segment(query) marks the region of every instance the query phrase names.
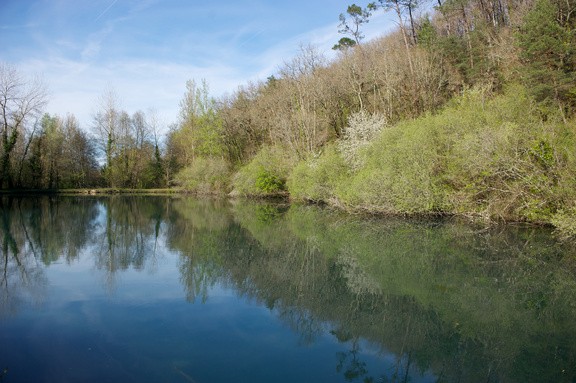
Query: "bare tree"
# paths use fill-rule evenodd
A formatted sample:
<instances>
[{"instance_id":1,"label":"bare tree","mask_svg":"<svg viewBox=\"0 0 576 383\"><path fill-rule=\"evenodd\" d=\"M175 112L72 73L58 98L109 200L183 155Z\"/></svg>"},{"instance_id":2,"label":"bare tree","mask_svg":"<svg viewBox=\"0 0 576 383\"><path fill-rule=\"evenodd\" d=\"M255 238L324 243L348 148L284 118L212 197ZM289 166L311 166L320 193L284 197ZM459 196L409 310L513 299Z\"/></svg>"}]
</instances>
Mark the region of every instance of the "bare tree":
<instances>
[{"instance_id":1,"label":"bare tree","mask_svg":"<svg viewBox=\"0 0 576 383\"><path fill-rule=\"evenodd\" d=\"M26 128L28 124L33 124L38 120L47 101L47 92L45 86L39 78L27 79L20 74L14 67L4 63L0 63L0 140L1 144L0 151L0 188L13 188L12 155L19 139L25 139Z\"/></svg>"},{"instance_id":2,"label":"bare tree","mask_svg":"<svg viewBox=\"0 0 576 383\"><path fill-rule=\"evenodd\" d=\"M164 166L161 152L160 147L160 132L161 122L158 116L158 111L152 108L148 110L148 124L153 138L154 150L154 159L151 165L152 181L153 186L158 187L163 186L167 184L167 180L164 174Z\"/></svg>"},{"instance_id":3,"label":"bare tree","mask_svg":"<svg viewBox=\"0 0 576 383\"><path fill-rule=\"evenodd\" d=\"M411 55L411 46L416 44L416 32L414 22L414 17L413 12L419 3L418 0L378 0L380 7L387 11L391 10L395 12L398 19L398 23L404 42L411 75L414 76L414 67ZM404 20L404 14L408 11L410 27L410 37ZM368 6L373 9L378 9L376 3L372 3Z\"/></svg>"},{"instance_id":4,"label":"bare tree","mask_svg":"<svg viewBox=\"0 0 576 383\"><path fill-rule=\"evenodd\" d=\"M78 120L73 114L68 114L63 121L63 131L65 138L63 152L63 158L60 164L64 187L81 187L95 184L98 174L98 168L96 159L95 148L86 133L80 128Z\"/></svg>"},{"instance_id":5,"label":"bare tree","mask_svg":"<svg viewBox=\"0 0 576 383\"><path fill-rule=\"evenodd\" d=\"M108 88L101 97L99 102L100 106L100 110L96 114L94 118L94 126L97 140L100 150L105 154L105 161L104 176L109 185L113 187L111 170L112 161L117 143L118 136L120 111L118 98L116 93L112 88Z\"/></svg>"}]
</instances>

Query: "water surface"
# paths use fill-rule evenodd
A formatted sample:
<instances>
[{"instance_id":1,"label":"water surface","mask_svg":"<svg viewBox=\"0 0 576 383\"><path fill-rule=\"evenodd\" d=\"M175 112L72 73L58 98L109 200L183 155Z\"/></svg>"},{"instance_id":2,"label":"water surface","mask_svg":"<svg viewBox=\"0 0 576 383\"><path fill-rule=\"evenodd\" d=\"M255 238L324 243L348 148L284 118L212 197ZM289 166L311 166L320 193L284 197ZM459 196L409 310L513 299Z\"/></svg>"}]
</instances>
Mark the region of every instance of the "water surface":
<instances>
[{"instance_id":1,"label":"water surface","mask_svg":"<svg viewBox=\"0 0 576 383\"><path fill-rule=\"evenodd\" d=\"M0 273L0 382L529 382L576 382L576 256L573 247L556 243L548 230L540 228L504 227L487 230L450 221L411 221L396 219L365 219L315 207L249 202L203 201L185 197L0 197L1 264Z\"/></svg>"}]
</instances>

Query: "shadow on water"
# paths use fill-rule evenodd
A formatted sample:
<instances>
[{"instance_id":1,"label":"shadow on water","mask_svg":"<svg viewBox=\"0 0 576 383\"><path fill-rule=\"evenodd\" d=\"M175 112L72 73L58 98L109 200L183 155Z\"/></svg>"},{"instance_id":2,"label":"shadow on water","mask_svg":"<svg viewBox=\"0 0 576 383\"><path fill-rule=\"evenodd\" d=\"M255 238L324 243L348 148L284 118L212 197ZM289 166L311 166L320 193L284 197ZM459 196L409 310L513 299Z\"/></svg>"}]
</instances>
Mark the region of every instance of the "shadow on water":
<instances>
[{"instance_id":1,"label":"shadow on water","mask_svg":"<svg viewBox=\"0 0 576 383\"><path fill-rule=\"evenodd\" d=\"M410 221L399 219L366 219L316 207L250 202L203 201L181 197L116 197L50 197L18 198L4 197L0 200L2 237L2 287L1 314L17 313L20 302L44 300L45 266L58 262L71 262L87 247L94 255L94 266L103 273L106 289L113 292L117 275L128 269L154 271L160 246L177 252L180 278L188 302L206 301L215 285L233 289L240 295L263 305L300 336L301 345L310 345L327 335L348 350L335 354L335 370L349 382L405 382L431 375L436 382L517 382L536 381L572 382L576 381L576 254L573 247L555 243L547 229L506 226L484 229L449 221ZM364 358L371 353L382 357L384 372L375 372Z\"/></svg>"}]
</instances>

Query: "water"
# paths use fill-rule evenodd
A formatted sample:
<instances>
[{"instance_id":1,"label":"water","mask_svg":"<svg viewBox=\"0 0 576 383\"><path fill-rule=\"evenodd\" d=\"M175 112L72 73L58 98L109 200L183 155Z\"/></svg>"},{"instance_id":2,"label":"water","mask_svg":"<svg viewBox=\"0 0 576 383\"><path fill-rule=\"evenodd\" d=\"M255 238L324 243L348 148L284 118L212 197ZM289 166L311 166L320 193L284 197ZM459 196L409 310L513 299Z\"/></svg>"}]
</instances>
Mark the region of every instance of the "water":
<instances>
[{"instance_id":1,"label":"water","mask_svg":"<svg viewBox=\"0 0 576 383\"><path fill-rule=\"evenodd\" d=\"M555 243L549 231L541 228L501 227L488 230L450 221L410 221L398 219L367 219L315 207L249 202L204 201L185 197L2 197L0 208L0 382L520 382L576 382L576 252L573 246Z\"/></svg>"}]
</instances>

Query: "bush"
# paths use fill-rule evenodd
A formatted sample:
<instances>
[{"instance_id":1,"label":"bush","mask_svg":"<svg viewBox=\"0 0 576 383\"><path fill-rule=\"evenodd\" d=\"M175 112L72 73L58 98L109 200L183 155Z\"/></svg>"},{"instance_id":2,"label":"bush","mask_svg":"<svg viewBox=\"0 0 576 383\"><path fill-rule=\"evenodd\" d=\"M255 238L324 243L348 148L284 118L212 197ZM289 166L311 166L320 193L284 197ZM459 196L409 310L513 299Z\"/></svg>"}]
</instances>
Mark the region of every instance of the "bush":
<instances>
[{"instance_id":1,"label":"bush","mask_svg":"<svg viewBox=\"0 0 576 383\"><path fill-rule=\"evenodd\" d=\"M345 163L335 145L327 145L322 153L319 157L300 162L294 169L287 182L289 192L292 199L304 201L320 201L336 203L336 198L335 194L336 190L348 175L350 171L349 167Z\"/></svg>"},{"instance_id":2,"label":"bush","mask_svg":"<svg viewBox=\"0 0 576 383\"><path fill-rule=\"evenodd\" d=\"M440 144L435 138L434 126L422 125L422 120L397 125L393 128L385 130L370 146L366 152L366 162L349 181L338 190L337 197L346 205L379 212L394 213L422 213L443 210L443 197L441 185L437 170L441 167Z\"/></svg>"},{"instance_id":3,"label":"bush","mask_svg":"<svg viewBox=\"0 0 576 383\"><path fill-rule=\"evenodd\" d=\"M485 89L473 89L465 92L440 113L400 123L383 131L365 150L366 161L351 178L340 184L336 191L336 197L350 207L390 213L419 213L440 212L475 215L489 219L522 220L537 222L549 222L556 213L576 198L576 170L574 130L550 117L546 124L541 121L536 108L523 87L511 86L503 95L494 96Z\"/></svg>"},{"instance_id":4,"label":"bush","mask_svg":"<svg viewBox=\"0 0 576 383\"><path fill-rule=\"evenodd\" d=\"M227 193L229 189L230 171L228 163L223 158L199 157L193 161L191 165L180 171L175 177L175 183L188 191L200 194L218 194Z\"/></svg>"},{"instance_id":5,"label":"bush","mask_svg":"<svg viewBox=\"0 0 576 383\"><path fill-rule=\"evenodd\" d=\"M566 238L576 238L576 207L570 207L572 208L562 209L555 213L550 222L555 226L558 233L561 237Z\"/></svg>"},{"instance_id":6,"label":"bush","mask_svg":"<svg viewBox=\"0 0 576 383\"><path fill-rule=\"evenodd\" d=\"M347 164L355 171L363 165L364 159L361 154L363 148L367 146L386 125L386 121L385 117L378 114L369 114L363 110L351 115L348 120L348 126L344 129L342 139L338 141L338 147Z\"/></svg>"},{"instance_id":7,"label":"bush","mask_svg":"<svg viewBox=\"0 0 576 383\"><path fill-rule=\"evenodd\" d=\"M262 148L250 162L239 170L234 176L233 183L233 194L248 196L262 196L279 194L283 194L286 189L285 184L295 161L294 157L288 151L278 147L266 147Z\"/></svg>"},{"instance_id":8,"label":"bush","mask_svg":"<svg viewBox=\"0 0 576 383\"><path fill-rule=\"evenodd\" d=\"M265 193L277 193L285 190L285 181L275 174L270 173L263 167L261 167L257 176L255 184L256 188L261 191Z\"/></svg>"}]
</instances>

